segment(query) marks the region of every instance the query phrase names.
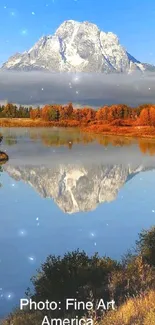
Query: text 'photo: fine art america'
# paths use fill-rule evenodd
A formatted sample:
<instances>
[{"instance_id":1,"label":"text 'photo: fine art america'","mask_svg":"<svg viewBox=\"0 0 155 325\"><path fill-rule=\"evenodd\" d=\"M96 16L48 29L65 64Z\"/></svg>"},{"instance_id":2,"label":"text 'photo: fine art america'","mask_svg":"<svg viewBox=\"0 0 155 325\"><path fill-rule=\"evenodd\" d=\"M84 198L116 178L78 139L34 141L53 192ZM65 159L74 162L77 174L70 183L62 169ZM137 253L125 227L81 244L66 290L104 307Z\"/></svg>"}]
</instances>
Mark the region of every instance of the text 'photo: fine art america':
<instances>
[{"instance_id":1,"label":"text 'photo: fine art america'","mask_svg":"<svg viewBox=\"0 0 155 325\"><path fill-rule=\"evenodd\" d=\"M112 1L96 0L54 0L34 1L6 0L0 7L1 24L0 79L0 325L155 325L155 143L155 45L154 41L155 25L155 0L125 2L121 0Z\"/></svg>"}]
</instances>

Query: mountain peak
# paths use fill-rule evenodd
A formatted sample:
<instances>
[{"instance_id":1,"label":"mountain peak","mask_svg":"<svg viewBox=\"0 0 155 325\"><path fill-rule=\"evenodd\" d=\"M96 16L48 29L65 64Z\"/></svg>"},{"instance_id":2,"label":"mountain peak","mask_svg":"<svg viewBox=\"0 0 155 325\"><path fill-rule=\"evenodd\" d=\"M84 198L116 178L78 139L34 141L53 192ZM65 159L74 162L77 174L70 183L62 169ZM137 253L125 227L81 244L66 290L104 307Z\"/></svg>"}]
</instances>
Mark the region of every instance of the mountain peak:
<instances>
[{"instance_id":1,"label":"mountain peak","mask_svg":"<svg viewBox=\"0 0 155 325\"><path fill-rule=\"evenodd\" d=\"M13 70L47 70L55 72L100 72L106 73L117 72L129 73L136 70L144 71L148 66L144 65L127 52L120 43L117 35L112 32L102 32L96 24L86 21L80 22L73 20L66 20L59 26L54 35L42 36L36 44L28 51L21 54L18 54L10 58L7 62L3 64L2 69Z\"/></svg>"}]
</instances>

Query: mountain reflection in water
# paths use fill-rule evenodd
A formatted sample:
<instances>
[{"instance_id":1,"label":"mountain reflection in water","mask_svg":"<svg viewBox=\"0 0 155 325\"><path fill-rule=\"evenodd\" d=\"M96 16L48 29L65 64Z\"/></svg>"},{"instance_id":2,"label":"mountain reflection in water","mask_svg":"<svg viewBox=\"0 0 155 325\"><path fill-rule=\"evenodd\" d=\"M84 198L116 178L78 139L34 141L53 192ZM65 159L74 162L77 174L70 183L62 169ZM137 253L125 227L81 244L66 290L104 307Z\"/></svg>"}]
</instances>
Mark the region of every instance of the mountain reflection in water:
<instances>
[{"instance_id":1,"label":"mountain reflection in water","mask_svg":"<svg viewBox=\"0 0 155 325\"><path fill-rule=\"evenodd\" d=\"M139 140L114 137L95 136L83 134L77 130L51 129L7 129L0 129L4 138L0 149L8 154L9 159L0 169L0 278L1 282L0 309L0 318L4 316L17 306L26 289L30 284L30 279L45 260L49 254L61 255L67 252L77 249L84 250L90 255L97 251L101 256L105 255L118 259L129 249L133 247L138 234L141 230L150 228L154 223L155 204L154 203L155 161L154 157L155 147L155 141L143 139Z\"/></svg>"},{"instance_id":2,"label":"mountain reflection in water","mask_svg":"<svg viewBox=\"0 0 155 325\"><path fill-rule=\"evenodd\" d=\"M48 168L44 166L36 167L35 166L29 167L26 166L18 167L8 165L3 168L11 177L17 181L21 180L30 185L44 198L52 198L63 212L72 213L94 210L98 204L115 200L118 192L123 185L138 173L149 169L141 165L136 167L119 165L107 165L99 164L87 165L85 164L80 166L68 164L68 165L61 164L52 168Z\"/></svg>"},{"instance_id":3,"label":"mountain reflection in water","mask_svg":"<svg viewBox=\"0 0 155 325\"><path fill-rule=\"evenodd\" d=\"M43 198L52 198L62 211L69 213L81 212L94 210L100 203L109 202L115 200L118 192L123 185L138 173L150 169L154 168L155 141L144 139L137 139L119 137L95 135L83 133L76 129L51 128L27 129L2 129L4 138L4 145L9 155L10 160L3 169L13 178L18 181L20 180L32 186Z\"/></svg>"}]
</instances>

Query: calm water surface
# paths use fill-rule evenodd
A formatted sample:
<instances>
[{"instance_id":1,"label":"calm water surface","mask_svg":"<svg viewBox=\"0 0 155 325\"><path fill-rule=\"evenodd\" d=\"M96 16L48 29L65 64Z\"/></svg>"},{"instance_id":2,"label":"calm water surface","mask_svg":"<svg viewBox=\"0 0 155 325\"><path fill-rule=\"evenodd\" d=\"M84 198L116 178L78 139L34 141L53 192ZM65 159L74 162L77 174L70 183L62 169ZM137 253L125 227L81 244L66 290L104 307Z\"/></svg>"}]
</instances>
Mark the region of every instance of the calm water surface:
<instances>
[{"instance_id":1,"label":"calm water surface","mask_svg":"<svg viewBox=\"0 0 155 325\"><path fill-rule=\"evenodd\" d=\"M36 270L49 254L63 254L67 251L78 249L84 250L90 255L97 251L101 255L107 255L113 258L120 259L125 252L133 247L140 231L150 227L155 224L155 193L154 189L155 179L155 145L154 141L124 139L120 138L95 136L81 133L77 130L55 129L1 129L4 139L1 149L6 151L10 159L0 170L0 298L0 317L5 316L14 306L19 305L19 299L23 297L26 290L30 283L30 278L35 274Z\"/></svg>"}]
</instances>

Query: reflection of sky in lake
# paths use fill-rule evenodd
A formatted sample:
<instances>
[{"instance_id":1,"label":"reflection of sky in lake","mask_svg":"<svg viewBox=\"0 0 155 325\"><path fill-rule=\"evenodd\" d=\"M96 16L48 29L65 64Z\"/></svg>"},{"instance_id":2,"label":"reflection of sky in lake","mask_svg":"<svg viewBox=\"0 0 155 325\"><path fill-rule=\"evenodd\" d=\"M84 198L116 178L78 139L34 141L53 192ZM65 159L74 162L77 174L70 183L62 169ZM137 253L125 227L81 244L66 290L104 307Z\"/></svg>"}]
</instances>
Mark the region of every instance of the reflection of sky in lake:
<instances>
[{"instance_id":1,"label":"reflection of sky in lake","mask_svg":"<svg viewBox=\"0 0 155 325\"><path fill-rule=\"evenodd\" d=\"M148 228L154 225L155 215L154 190L155 176L154 170L144 171L128 177L129 181L127 181L119 188L115 198L108 203L106 202L97 205L96 209L91 211L68 214L63 212L57 203L50 198L44 198L39 195L39 191L32 187L32 182L29 175L27 181L17 181L7 173L7 169L14 160L17 147L11 147L12 155L10 160L4 167L4 171L0 176L0 181L3 185L0 189L0 315L3 315L10 311L23 295L25 291L30 284L29 280L36 270L49 254L61 254L76 249L85 250L88 254L92 254L97 251L102 255L106 255L117 259L129 249L133 247L139 232L144 228ZM153 166L154 158L150 157L149 164ZM29 156L33 166L28 166L31 171L35 166ZM86 182L85 192L89 197L90 191L87 192L87 184ZM130 158L132 162L132 148L130 148ZM136 151L133 147L133 159L136 155ZM144 159L141 154L138 159ZM21 165L21 171L25 164ZM38 178L42 175L38 173ZM112 164L115 166L114 159ZM98 167L100 171L100 163ZM46 162L46 155L44 159Z\"/></svg>"}]
</instances>

